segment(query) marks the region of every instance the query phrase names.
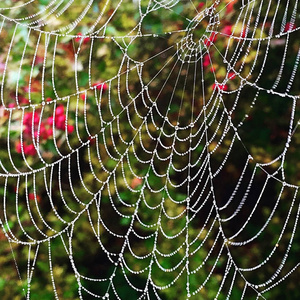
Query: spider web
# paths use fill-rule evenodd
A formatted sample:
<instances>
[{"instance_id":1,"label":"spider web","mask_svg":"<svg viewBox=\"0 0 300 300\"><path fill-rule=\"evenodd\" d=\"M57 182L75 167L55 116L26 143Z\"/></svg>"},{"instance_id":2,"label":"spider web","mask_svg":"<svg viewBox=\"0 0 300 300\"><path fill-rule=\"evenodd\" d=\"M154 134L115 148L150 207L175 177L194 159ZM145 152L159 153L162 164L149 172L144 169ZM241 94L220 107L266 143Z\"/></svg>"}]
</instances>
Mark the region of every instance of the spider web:
<instances>
[{"instance_id":1,"label":"spider web","mask_svg":"<svg viewBox=\"0 0 300 300\"><path fill-rule=\"evenodd\" d=\"M296 38L300 28L296 27L299 1L141 1L83 1L65 0L41 1L31 0L26 2L2 1L1 6L1 88L1 149L0 162L2 243L8 242L14 267L26 298L39 293L33 288L41 275L49 279L55 299L63 298L61 278L66 270L73 271L79 299L165 299L170 294L172 298L221 299L266 298L270 290L289 277L300 265L289 258L296 255L292 243L296 239L299 214L299 200L297 171L290 171L292 165L298 168L296 148L299 142L298 113L299 90L297 86L300 51ZM101 69L108 53L116 53L111 66ZM60 267L68 260L68 266ZM124 22L124 12L128 14Z\"/></svg>"}]
</instances>

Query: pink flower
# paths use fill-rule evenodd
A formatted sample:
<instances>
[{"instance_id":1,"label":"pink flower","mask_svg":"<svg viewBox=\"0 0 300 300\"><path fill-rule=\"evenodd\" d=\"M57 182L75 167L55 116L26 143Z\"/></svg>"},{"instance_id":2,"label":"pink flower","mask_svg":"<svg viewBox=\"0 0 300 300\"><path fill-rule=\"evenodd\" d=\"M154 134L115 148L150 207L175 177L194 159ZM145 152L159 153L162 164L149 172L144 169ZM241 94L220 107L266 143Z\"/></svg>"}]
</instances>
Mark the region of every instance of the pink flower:
<instances>
[{"instance_id":1,"label":"pink flower","mask_svg":"<svg viewBox=\"0 0 300 300\"><path fill-rule=\"evenodd\" d=\"M21 147L22 149L21 144L22 143L18 142L15 144L15 149L17 153L21 153L22 152Z\"/></svg>"},{"instance_id":2,"label":"pink flower","mask_svg":"<svg viewBox=\"0 0 300 300\"><path fill-rule=\"evenodd\" d=\"M211 64L210 63L209 55L206 54L203 58L203 66L206 67Z\"/></svg>"},{"instance_id":3,"label":"pink flower","mask_svg":"<svg viewBox=\"0 0 300 300\"><path fill-rule=\"evenodd\" d=\"M5 64L1 62L0 63L0 71L4 71L5 69Z\"/></svg>"},{"instance_id":4,"label":"pink flower","mask_svg":"<svg viewBox=\"0 0 300 300\"><path fill-rule=\"evenodd\" d=\"M29 113L25 113L24 116L23 120L23 124L30 127L32 126L32 121L33 121L34 124L34 125L38 125L40 121L40 118L38 114L36 113L34 114L34 118L33 117L33 114L32 112L27 112ZM33 119L33 120L32 119L32 117Z\"/></svg>"},{"instance_id":5,"label":"pink flower","mask_svg":"<svg viewBox=\"0 0 300 300\"><path fill-rule=\"evenodd\" d=\"M30 113L25 113L24 116L23 120L23 124L28 125L30 126L32 122L32 112L28 112Z\"/></svg>"},{"instance_id":6,"label":"pink flower","mask_svg":"<svg viewBox=\"0 0 300 300\"><path fill-rule=\"evenodd\" d=\"M45 127L44 123L41 123L41 125L39 131L39 138L42 139L47 139L48 135L47 129ZM38 130L37 129L34 133L34 137L37 138L38 134Z\"/></svg>"},{"instance_id":7,"label":"pink flower","mask_svg":"<svg viewBox=\"0 0 300 300\"><path fill-rule=\"evenodd\" d=\"M44 62L44 57L40 56L36 56L35 61L34 63L36 64L34 65L41 64Z\"/></svg>"},{"instance_id":8,"label":"pink flower","mask_svg":"<svg viewBox=\"0 0 300 300\"><path fill-rule=\"evenodd\" d=\"M34 87L31 85L32 86L27 86L23 87L23 89L27 94L30 90L31 93L37 92L38 91L36 87Z\"/></svg>"},{"instance_id":9,"label":"pink flower","mask_svg":"<svg viewBox=\"0 0 300 300\"><path fill-rule=\"evenodd\" d=\"M142 183L142 179L140 178L135 177L131 182L130 186L134 189Z\"/></svg>"},{"instance_id":10,"label":"pink flower","mask_svg":"<svg viewBox=\"0 0 300 300\"><path fill-rule=\"evenodd\" d=\"M224 33L226 35L230 36L232 32L232 26L231 25L227 25L223 28L222 33Z\"/></svg>"},{"instance_id":11,"label":"pink flower","mask_svg":"<svg viewBox=\"0 0 300 300\"><path fill-rule=\"evenodd\" d=\"M50 127L47 131L47 137L54 135L53 134L53 129L51 128Z\"/></svg>"},{"instance_id":12,"label":"pink flower","mask_svg":"<svg viewBox=\"0 0 300 300\"><path fill-rule=\"evenodd\" d=\"M36 154L36 150L33 144L28 145L23 143L23 144L22 146L20 142L18 142L15 144L15 148L17 153L21 153L22 151L22 147L25 155L34 156Z\"/></svg>"},{"instance_id":13,"label":"pink flower","mask_svg":"<svg viewBox=\"0 0 300 300\"><path fill-rule=\"evenodd\" d=\"M59 130L64 130L65 128L65 122L66 118L65 115L62 115L58 116L55 120L55 124L56 128L61 129Z\"/></svg>"},{"instance_id":14,"label":"pink flower","mask_svg":"<svg viewBox=\"0 0 300 300\"><path fill-rule=\"evenodd\" d=\"M69 134L73 132L74 130L74 126L72 125L67 125L67 131Z\"/></svg>"},{"instance_id":15,"label":"pink flower","mask_svg":"<svg viewBox=\"0 0 300 300\"><path fill-rule=\"evenodd\" d=\"M55 111L56 115L59 116L64 114L64 107L61 105L57 107Z\"/></svg>"},{"instance_id":16,"label":"pink flower","mask_svg":"<svg viewBox=\"0 0 300 300\"><path fill-rule=\"evenodd\" d=\"M47 121L48 125L53 126L53 116L49 117L48 116Z\"/></svg>"},{"instance_id":17,"label":"pink flower","mask_svg":"<svg viewBox=\"0 0 300 300\"><path fill-rule=\"evenodd\" d=\"M200 2L198 5L197 10L201 10L203 7L205 3L204 2Z\"/></svg>"},{"instance_id":18,"label":"pink flower","mask_svg":"<svg viewBox=\"0 0 300 300\"><path fill-rule=\"evenodd\" d=\"M35 113L33 117L33 112L27 112L29 113L25 113L23 118L24 132L25 134L30 135L32 134L32 124L33 126L34 132L34 136L38 136L37 135L36 131L40 123L40 115L36 113ZM41 127L42 125L44 123L41 123ZM33 121L33 125L32 123Z\"/></svg>"},{"instance_id":19,"label":"pink flower","mask_svg":"<svg viewBox=\"0 0 300 300\"><path fill-rule=\"evenodd\" d=\"M86 98L86 95L87 94L84 93L80 94L80 97L84 102Z\"/></svg>"},{"instance_id":20,"label":"pink flower","mask_svg":"<svg viewBox=\"0 0 300 300\"><path fill-rule=\"evenodd\" d=\"M36 114L34 116L34 125L38 125L40 121L40 116Z\"/></svg>"},{"instance_id":21,"label":"pink flower","mask_svg":"<svg viewBox=\"0 0 300 300\"><path fill-rule=\"evenodd\" d=\"M27 145L24 144L24 152L26 155L33 156L36 154L36 150L33 144Z\"/></svg>"}]
</instances>

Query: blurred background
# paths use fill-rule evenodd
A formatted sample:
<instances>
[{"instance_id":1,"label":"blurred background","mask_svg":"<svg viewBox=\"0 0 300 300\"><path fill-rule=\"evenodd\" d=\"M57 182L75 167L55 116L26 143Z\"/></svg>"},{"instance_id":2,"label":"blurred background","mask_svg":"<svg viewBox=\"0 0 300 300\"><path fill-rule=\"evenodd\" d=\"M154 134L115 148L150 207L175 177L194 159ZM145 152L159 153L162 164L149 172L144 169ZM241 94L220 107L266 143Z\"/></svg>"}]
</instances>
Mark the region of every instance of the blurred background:
<instances>
[{"instance_id":1,"label":"blurred background","mask_svg":"<svg viewBox=\"0 0 300 300\"><path fill-rule=\"evenodd\" d=\"M298 226L300 169L299 94L299 4L280 1L152 1L48 0L22 1L2 0L0 4L0 65L1 95L0 118L0 292L1 299L94 299L108 295L110 299L188 299L299 299L299 256L300 244Z\"/></svg>"}]
</instances>

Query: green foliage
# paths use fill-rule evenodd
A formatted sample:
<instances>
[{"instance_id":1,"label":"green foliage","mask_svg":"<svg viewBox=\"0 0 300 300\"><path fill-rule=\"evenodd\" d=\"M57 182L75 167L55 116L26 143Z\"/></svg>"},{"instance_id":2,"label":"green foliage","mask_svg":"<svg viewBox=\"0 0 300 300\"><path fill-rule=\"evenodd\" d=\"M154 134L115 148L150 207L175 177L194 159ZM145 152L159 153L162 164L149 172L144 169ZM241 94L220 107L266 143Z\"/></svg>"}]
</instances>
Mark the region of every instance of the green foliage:
<instances>
[{"instance_id":1,"label":"green foliage","mask_svg":"<svg viewBox=\"0 0 300 300\"><path fill-rule=\"evenodd\" d=\"M136 27L141 17L130 0L122 2L117 14L105 29L105 38L94 39L91 67L89 61L91 41L81 42L68 35L49 40L47 58L44 57L46 38L43 34L36 50L39 32L31 30L32 43L28 43L20 74L19 69L28 33L27 27L21 26L16 29L12 54L8 60L7 86L4 91L5 105L13 104L17 83L19 100L31 98L31 104L38 104L36 112L45 124L57 106L62 106L67 117L66 123L71 126L78 124L78 130L66 135L66 130L54 126L53 138L40 139L39 148L41 156L49 165L90 139L89 147L81 147L70 161L55 165L51 171L39 172L25 179L10 178L7 183L0 177L1 221L8 217L4 225L5 232L11 230L18 237L28 240L18 222L18 218L25 224L27 233L37 239L46 238L35 228L40 228L49 237L64 232L51 240L51 253L56 290L60 299L78 299L78 282L65 250L71 248L79 273L93 278L110 276L113 270L94 233L100 232L102 241L111 252L119 253L123 242L112 235L98 221L99 206L90 195L101 190L101 214L108 227L117 234L124 234L131 224L136 206L145 187L145 181L133 177L129 164L138 176L148 175L148 182L152 189L160 190L166 182L135 157L150 159L141 147L134 150L125 144L116 148L112 136L117 139L119 130L124 140L139 143L139 136L128 122L128 114L135 128L140 128L144 147L153 151L154 146L131 102L136 96L137 109L142 116L146 115L140 99L141 82L134 61L123 62L125 47L131 58L139 63L153 57L150 64L143 65L143 84L149 84L150 98L155 99L159 110L165 114L171 94L173 100L169 112L169 122L174 125L179 120L183 126L190 124L190 116L201 111L205 101L217 92L213 88L215 80L221 83L225 80L230 92L224 98L226 110L233 109L236 96L235 92L242 83L239 77L226 82L227 67L218 51L225 52L228 41L228 55L237 48L238 39L227 40L226 36L219 34L215 44L219 51L210 50L213 71L204 68L196 72L203 72L206 80L205 97L200 92L203 87L197 84L194 91L185 87L194 85L194 76L179 67L177 49L157 55L184 38L188 24L187 17L196 15L194 9L183 0L169 10L162 7L146 15L142 23L143 37L130 38L138 33ZM257 92L251 85L245 86L239 90L241 100L232 118L233 124L243 123L240 134L244 144L258 163L269 163L281 153L287 137L292 108L292 100L269 94L265 91ZM191 262L191 268L196 269L205 261L202 268L190 276L191 289L196 290L214 266L215 272L198 294L201 299L214 299L221 284L226 262L222 257L215 266L215 257L222 244L216 243L212 256L208 256L219 230L210 220L201 234L197 236L205 222L208 208L204 205L203 212L188 224L185 215L175 220L162 218L161 223L165 233L170 236L187 229L191 240L198 240L189 251L196 251ZM26 275L28 247L20 244L9 244L1 231L0 236L0 299L22 299L27 288ZM240 267L257 264L266 258L268 244L274 244L290 207L292 192L287 189L272 221L258 240L248 245L247 258L239 247L228 246ZM22 132L21 123L22 114L16 110L12 113L11 124L8 124L9 115L0 115L0 159L11 173L14 169L8 157L7 148L11 149L15 166L24 173L30 171L17 147ZM154 241L157 238L160 253L169 253L185 242L185 235L180 235L176 243L164 238L161 233L155 236L156 228L149 225L157 223L159 212L141 204L138 216L150 228L135 228L139 232L155 235L141 242L136 237L132 242L132 251L141 256L153 253ZM53 288L50 274L48 243L39 250L31 288L31 299L53 299ZM166 213L170 216L177 216L186 209L186 185L171 189L168 196L163 189L154 196L150 189L144 193L149 207L155 207L164 199ZM227 166L222 179L217 184L216 198L222 201L229 195L243 167L242 160L244 147L234 150L235 155ZM235 69L240 71L240 75L253 82L261 70L251 69L253 60L260 66L264 59L264 51L255 41L248 54L237 59ZM274 183L268 193L255 222L246 227L245 236L253 236L262 228L263 222L270 215L279 186ZM232 131L227 134L219 148L217 143L224 131L224 123L212 125L211 136L217 130L216 137L209 146L209 151L217 153L212 162L212 168L220 164L227 153L232 139ZM299 154L300 134L296 131L291 148L292 155L288 156L285 164L286 178L290 183L299 184ZM270 89L275 79L272 69L280 68L283 47L278 45L265 63L265 75L258 80L258 84ZM267 299L280 299L289 294L289 299L299 299L295 275L283 289L274 289L265 294ZM187 274L185 270L174 286L161 293L162 299L185 299ZM138 299L138 293L129 288L121 270L117 270L115 285L121 299ZM182 268L178 268L175 272L165 272L153 264L152 277L157 285L167 285L174 280ZM220 3L220 15L224 26L236 23L235 36L240 37L244 26L233 11L225 16L225 3ZM0 62L4 61L15 26L8 22L0 37ZM156 255L161 268L170 270L185 257L185 245L172 258ZM77 33L84 32L93 22L96 15L103 9L104 1L94 1L92 10ZM157 172L168 172L175 185L187 173L179 174L166 162L157 164ZM64 20L46 29L52 30L67 25L81 9L81 1L77 0L74 11L66 11ZM291 38L285 67L292 70L299 42ZM125 253L126 263L137 272L149 266L149 260L142 262ZM295 237L287 265L292 268L298 261L297 254L300 248L299 238ZM230 237L241 226L248 212L241 212L240 220L223 227ZM154 137L159 134L157 127L163 127L160 116L154 115L148 127ZM171 67L176 74L186 74L186 86L174 87L175 79L169 77ZM40 0L33 3L30 11L20 10L22 14L33 14L47 5L50 1ZM232 291L231 299L240 299L244 281L239 277ZM44 167L37 154L25 157L29 165L36 169ZM102 83L109 78L113 79L107 83L108 90L97 91L103 96L96 98L92 85ZM87 287L104 294L108 283L86 283ZM137 285L144 286L149 274L148 270L132 278ZM249 274L251 282L261 281L275 269L266 269L266 274ZM65 228L65 222L71 222L76 219L72 245L69 244L70 226ZM256 169L257 183L260 187L266 180L265 173ZM187 158L174 159L174 166L179 168L188 164ZM116 124L105 126L113 118L110 109L118 115L119 129ZM118 1L111 1L105 12L108 16L116 7ZM205 19L194 38L199 40L207 23ZM193 150L199 158L205 147L201 143ZM267 33L263 29L255 31L255 37L266 37ZM183 143L177 148L183 152L188 151L189 143ZM140 1L142 13L147 11L148 1ZM171 153L159 147L161 157L166 157ZM48 98L50 104L41 110L39 105ZM207 242L201 249L196 250L208 233ZM110 37L126 35L125 39L114 41ZM270 173L279 167L277 163L269 165ZM119 164L125 152L129 154L122 162L123 174ZM13 272L15 263L19 266L20 276ZM288 81L282 80L278 89L284 89ZM55 46L55 66L52 74L52 59ZM43 88L41 84L43 67L46 75ZM290 237L284 235L282 243L286 246ZM194 135L202 121L190 130ZM274 258L274 265L280 265L280 256ZM19 197L17 210L11 205L16 203L16 193ZM269 18L273 18L276 9L272 6ZM35 51L37 51L35 66L31 68ZM122 217L112 209L112 202L115 209L127 217ZM107 175L113 171L117 174L115 179ZM257 200L258 187L251 196ZM38 190L34 199L34 179ZM166 133L172 134L172 128L165 127ZM294 223L286 224L291 233ZM129 68L128 77L116 75L120 72L125 75ZM217 299L226 299L222 291ZM300 92L298 86L293 88L293 93ZM4 200L8 203L5 217ZM11 126L8 146L8 126ZM286 248L278 246L281 254ZM33 92L28 92L29 81ZM247 211L253 207L251 200ZM91 171L90 162L97 177ZM31 107L26 113L34 112ZM112 180L118 181L117 188ZM104 149L104 139L108 150ZM122 109L126 104L129 110ZM11 1L2 1L6 5ZM166 37L166 32L173 33Z\"/></svg>"}]
</instances>

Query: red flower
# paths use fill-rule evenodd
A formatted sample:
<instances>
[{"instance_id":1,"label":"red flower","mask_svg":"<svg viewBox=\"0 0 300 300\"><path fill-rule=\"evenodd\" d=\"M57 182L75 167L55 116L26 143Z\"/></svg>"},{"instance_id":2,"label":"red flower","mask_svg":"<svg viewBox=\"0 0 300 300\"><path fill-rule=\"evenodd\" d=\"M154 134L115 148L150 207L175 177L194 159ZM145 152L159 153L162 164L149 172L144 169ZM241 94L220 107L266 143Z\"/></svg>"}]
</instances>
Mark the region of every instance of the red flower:
<instances>
[{"instance_id":1,"label":"red flower","mask_svg":"<svg viewBox=\"0 0 300 300\"><path fill-rule=\"evenodd\" d=\"M80 31L77 35L77 37L75 39L76 42L80 42L82 40L82 36L83 36L81 32ZM88 43L90 39L90 37L87 37L83 38L83 43Z\"/></svg>"},{"instance_id":2,"label":"red flower","mask_svg":"<svg viewBox=\"0 0 300 300\"><path fill-rule=\"evenodd\" d=\"M30 200L34 200L35 198L34 193L29 193L28 196L29 201Z\"/></svg>"},{"instance_id":3,"label":"red flower","mask_svg":"<svg viewBox=\"0 0 300 300\"><path fill-rule=\"evenodd\" d=\"M234 79L236 76L237 75L233 72L229 72L228 75L228 79Z\"/></svg>"},{"instance_id":4,"label":"red flower","mask_svg":"<svg viewBox=\"0 0 300 300\"><path fill-rule=\"evenodd\" d=\"M246 37L246 29L242 29L241 33L241 37L244 38Z\"/></svg>"},{"instance_id":5,"label":"red flower","mask_svg":"<svg viewBox=\"0 0 300 300\"><path fill-rule=\"evenodd\" d=\"M20 104L28 104L29 102L30 101L26 98L22 96L18 96L20 97L18 99Z\"/></svg>"},{"instance_id":6,"label":"red flower","mask_svg":"<svg viewBox=\"0 0 300 300\"><path fill-rule=\"evenodd\" d=\"M210 70L213 74L216 70L216 67L214 66L213 65L210 69Z\"/></svg>"},{"instance_id":7,"label":"red flower","mask_svg":"<svg viewBox=\"0 0 300 300\"><path fill-rule=\"evenodd\" d=\"M77 35L77 37L75 39L76 42L80 42L82 38L82 34L80 31Z\"/></svg>"},{"instance_id":8,"label":"red flower","mask_svg":"<svg viewBox=\"0 0 300 300\"><path fill-rule=\"evenodd\" d=\"M211 46L215 41L216 43L217 37L217 35L214 31L210 36L210 37L205 39L204 44L207 46Z\"/></svg>"},{"instance_id":9,"label":"red flower","mask_svg":"<svg viewBox=\"0 0 300 300\"><path fill-rule=\"evenodd\" d=\"M222 91L227 91L228 90L228 86L225 84L218 84L214 83L212 86L213 89L217 88Z\"/></svg>"},{"instance_id":10,"label":"red flower","mask_svg":"<svg viewBox=\"0 0 300 300\"><path fill-rule=\"evenodd\" d=\"M97 82L99 83L95 83L91 86L96 87L97 90L101 90L102 89L104 93L108 88L108 85L107 84L102 82Z\"/></svg>"},{"instance_id":11,"label":"red flower","mask_svg":"<svg viewBox=\"0 0 300 300\"><path fill-rule=\"evenodd\" d=\"M205 3L204 2L200 2L198 5L197 10L201 10L203 7Z\"/></svg>"},{"instance_id":12,"label":"red flower","mask_svg":"<svg viewBox=\"0 0 300 300\"><path fill-rule=\"evenodd\" d=\"M89 137L90 145L91 145L95 144L95 138Z\"/></svg>"},{"instance_id":13,"label":"red flower","mask_svg":"<svg viewBox=\"0 0 300 300\"><path fill-rule=\"evenodd\" d=\"M30 201L34 201L36 197L37 202L40 202L40 196L38 195L33 194L35 193L30 193L28 194L28 198Z\"/></svg>"},{"instance_id":14,"label":"red flower","mask_svg":"<svg viewBox=\"0 0 300 300\"><path fill-rule=\"evenodd\" d=\"M85 37L83 41L84 43L88 43L90 41L90 37Z\"/></svg>"},{"instance_id":15,"label":"red flower","mask_svg":"<svg viewBox=\"0 0 300 300\"><path fill-rule=\"evenodd\" d=\"M233 10L234 4L235 1L231 1L231 2L227 4L226 9L226 13L228 14Z\"/></svg>"},{"instance_id":16,"label":"red flower","mask_svg":"<svg viewBox=\"0 0 300 300\"><path fill-rule=\"evenodd\" d=\"M289 22L287 23L286 23L285 27L284 32L292 31L292 30L296 29L296 25L293 23Z\"/></svg>"}]
</instances>

